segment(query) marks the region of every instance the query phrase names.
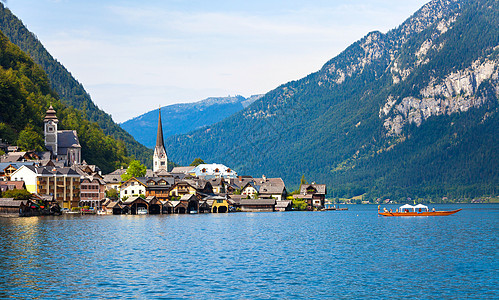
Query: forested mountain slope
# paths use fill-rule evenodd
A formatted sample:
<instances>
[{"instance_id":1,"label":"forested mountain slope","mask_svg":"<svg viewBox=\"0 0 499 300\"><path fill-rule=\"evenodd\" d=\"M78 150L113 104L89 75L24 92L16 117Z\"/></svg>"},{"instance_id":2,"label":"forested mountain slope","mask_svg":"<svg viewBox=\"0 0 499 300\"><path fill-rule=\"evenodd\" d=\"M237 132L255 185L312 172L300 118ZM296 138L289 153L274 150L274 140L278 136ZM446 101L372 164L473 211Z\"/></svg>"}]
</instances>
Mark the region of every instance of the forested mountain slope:
<instances>
[{"instance_id":1,"label":"forested mountain slope","mask_svg":"<svg viewBox=\"0 0 499 300\"><path fill-rule=\"evenodd\" d=\"M106 173L129 163L130 159L127 155L124 143L104 134L102 130L96 123L86 120L78 110L61 102L55 92L51 89L49 80L46 74L29 56L8 40L8 38L0 32L0 139L14 145L18 145L24 150L33 150L44 151L43 126L43 120L50 104L57 110L57 116L59 120L59 129L68 129L77 130L80 143L82 147L82 157L90 164L96 164Z\"/></svg>"},{"instance_id":2,"label":"forested mountain slope","mask_svg":"<svg viewBox=\"0 0 499 300\"><path fill-rule=\"evenodd\" d=\"M139 143L128 133L112 120L111 116L106 113L97 107L92 101L89 94L85 91L83 87L71 74L64 66L51 56L34 34L30 32L18 18L7 8L0 1L0 30L15 44L21 48L24 52L28 53L35 62L38 63L47 74L52 88L59 95L62 102L66 104L74 107L81 111L86 119L90 121L95 122L101 127L104 133L124 142L129 153L148 165L152 167L152 151Z\"/></svg>"},{"instance_id":3,"label":"forested mountain slope","mask_svg":"<svg viewBox=\"0 0 499 300\"><path fill-rule=\"evenodd\" d=\"M185 165L198 156L209 162L224 163L242 174L276 176L282 176L287 185L296 187L303 173L309 180L327 183L329 194L336 196L352 196L365 193L369 197L467 197L496 194L499 186L498 101L499 32L498 28L499 12L498 1L435 0L427 4L397 28L385 33L371 32L324 65L322 69L302 79L285 84L270 92L244 110L214 125L183 135L171 137L166 143L168 151L173 160Z\"/></svg>"},{"instance_id":4,"label":"forested mountain slope","mask_svg":"<svg viewBox=\"0 0 499 300\"><path fill-rule=\"evenodd\" d=\"M167 138L175 134L183 134L202 127L214 124L241 110L261 97L261 95L255 95L248 98L242 96L228 97L216 97L210 98L194 103L183 103L166 106L161 108L161 112L163 128L163 136ZM132 135L137 141L150 148L155 147L156 139L158 110L153 110L149 112L124 122L120 126Z\"/></svg>"}]
</instances>

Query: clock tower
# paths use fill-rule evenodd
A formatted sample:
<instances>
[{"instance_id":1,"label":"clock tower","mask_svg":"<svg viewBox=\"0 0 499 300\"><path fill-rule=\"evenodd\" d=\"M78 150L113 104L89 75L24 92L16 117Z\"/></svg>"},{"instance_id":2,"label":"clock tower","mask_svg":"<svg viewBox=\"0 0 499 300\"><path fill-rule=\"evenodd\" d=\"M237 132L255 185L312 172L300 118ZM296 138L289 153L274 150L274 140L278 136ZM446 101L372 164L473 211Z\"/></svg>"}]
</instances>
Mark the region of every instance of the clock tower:
<instances>
[{"instance_id":1,"label":"clock tower","mask_svg":"<svg viewBox=\"0 0 499 300\"><path fill-rule=\"evenodd\" d=\"M158 124L157 137L156 144L153 157L153 172L156 172L160 170L164 170L168 171L167 161L167 154L164 145L161 116L161 108L159 108L159 115Z\"/></svg>"},{"instance_id":2,"label":"clock tower","mask_svg":"<svg viewBox=\"0 0 499 300\"><path fill-rule=\"evenodd\" d=\"M44 129L45 145L47 149L51 151L53 156L57 158L58 150L58 134L57 127L58 121L55 110L53 108L51 104L49 108L46 112L46 115L44 119Z\"/></svg>"}]
</instances>

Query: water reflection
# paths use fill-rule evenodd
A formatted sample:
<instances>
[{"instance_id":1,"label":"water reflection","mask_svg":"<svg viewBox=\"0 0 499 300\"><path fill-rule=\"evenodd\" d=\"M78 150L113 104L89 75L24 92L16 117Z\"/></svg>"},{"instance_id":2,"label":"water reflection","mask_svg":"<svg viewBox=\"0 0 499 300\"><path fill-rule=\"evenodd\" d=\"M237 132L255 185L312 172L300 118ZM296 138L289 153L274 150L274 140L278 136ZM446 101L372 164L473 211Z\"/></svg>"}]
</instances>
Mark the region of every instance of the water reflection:
<instances>
[{"instance_id":1,"label":"water reflection","mask_svg":"<svg viewBox=\"0 0 499 300\"><path fill-rule=\"evenodd\" d=\"M456 215L448 217L391 218L377 217L376 206L349 206L349 211L340 212L246 213L230 214L171 216L73 216L0 219L1 269L0 296L18 298L236 298L401 298L407 296L407 287L411 287L411 297L421 298L478 297L497 294L499 206L495 205L468 206Z\"/></svg>"}]
</instances>

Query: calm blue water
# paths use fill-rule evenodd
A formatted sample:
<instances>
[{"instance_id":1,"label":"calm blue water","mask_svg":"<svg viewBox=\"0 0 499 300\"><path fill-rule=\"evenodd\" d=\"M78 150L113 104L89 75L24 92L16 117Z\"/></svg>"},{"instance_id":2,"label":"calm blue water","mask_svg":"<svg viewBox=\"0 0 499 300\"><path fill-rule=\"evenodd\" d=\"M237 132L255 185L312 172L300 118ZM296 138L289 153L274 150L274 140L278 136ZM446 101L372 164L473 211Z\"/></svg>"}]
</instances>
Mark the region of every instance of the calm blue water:
<instances>
[{"instance_id":1,"label":"calm blue water","mask_svg":"<svg viewBox=\"0 0 499 300\"><path fill-rule=\"evenodd\" d=\"M0 298L135 298L144 299L191 298L285 299L358 298L411 298L430 299L453 298L499 298L499 205L438 205L436 209L452 209L462 207L463 211L448 217L387 218L377 216L375 205L351 206L348 211L265 213L248 213L160 216L73 216L18 218L0 218Z\"/></svg>"}]
</instances>

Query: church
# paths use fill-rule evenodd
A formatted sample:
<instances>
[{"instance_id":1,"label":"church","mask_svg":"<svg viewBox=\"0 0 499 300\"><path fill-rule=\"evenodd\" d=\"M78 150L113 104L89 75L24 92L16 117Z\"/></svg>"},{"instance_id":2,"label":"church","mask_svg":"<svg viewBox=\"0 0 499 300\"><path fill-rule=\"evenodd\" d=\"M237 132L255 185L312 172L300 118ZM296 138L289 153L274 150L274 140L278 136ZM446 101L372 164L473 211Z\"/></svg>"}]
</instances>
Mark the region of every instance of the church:
<instances>
[{"instance_id":1,"label":"church","mask_svg":"<svg viewBox=\"0 0 499 300\"><path fill-rule=\"evenodd\" d=\"M166 150L164 144L163 134L162 129L161 112L161 108L159 108L159 114L157 134L156 145L154 150L153 159L153 173L157 176L162 175L168 172L168 162Z\"/></svg>"},{"instance_id":2,"label":"church","mask_svg":"<svg viewBox=\"0 0 499 300\"><path fill-rule=\"evenodd\" d=\"M51 104L49 108L46 112L46 115L44 119L44 134L45 146L51 153L52 159L64 163L65 166L71 166L77 164L81 164L81 146L78 139L77 132L74 130L58 130L58 124L59 122L54 109Z\"/></svg>"}]
</instances>

